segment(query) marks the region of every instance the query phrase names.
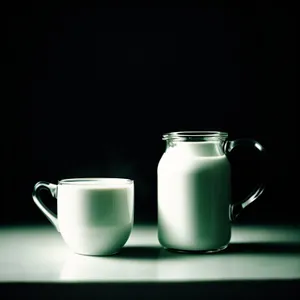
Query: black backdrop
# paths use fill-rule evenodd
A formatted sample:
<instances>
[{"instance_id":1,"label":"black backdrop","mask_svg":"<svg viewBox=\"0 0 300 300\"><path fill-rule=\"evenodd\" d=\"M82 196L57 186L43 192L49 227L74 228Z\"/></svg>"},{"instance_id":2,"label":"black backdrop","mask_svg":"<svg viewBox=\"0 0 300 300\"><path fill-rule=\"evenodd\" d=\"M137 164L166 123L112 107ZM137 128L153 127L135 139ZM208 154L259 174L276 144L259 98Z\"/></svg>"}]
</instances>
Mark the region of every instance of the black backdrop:
<instances>
[{"instance_id":1,"label":"black backdrop","mask_svg":"<svg viewBox=\"0 0 300 300\"><path fill-rule=\"evenodd\" d=\"M135 222L156 222L156 168L165 146L161 138L162 134L169 131L210 129L228 131L231 138L253 137L264 145L268 154L264 164L259 163L253 152L240 150L232 157L234 201L247 194L252 185L261 178L262 171L267 170L267 188L265 194L239 217L238 222L297 222L299 214L295 208L298 202L296 157L298 138L296 128L295 83L296 36L295 13L282 7L262 5L249 7L171 8L125 8L115 3L108 8L68 4L47 5L42 2L31 7L15 7L7 12L8 54L4 59L9 68L7 74L9 93L2 99L6 109L2 111L2 203L1 224L32 223L48 223L46 219L33 203L31 196L33 186L39 179L56 183L58 179L73 177L128 177L134 179L136 188L135 207ZM54 199L47 199L49 206L55 209Z\"/></svg>"}]
</instances>

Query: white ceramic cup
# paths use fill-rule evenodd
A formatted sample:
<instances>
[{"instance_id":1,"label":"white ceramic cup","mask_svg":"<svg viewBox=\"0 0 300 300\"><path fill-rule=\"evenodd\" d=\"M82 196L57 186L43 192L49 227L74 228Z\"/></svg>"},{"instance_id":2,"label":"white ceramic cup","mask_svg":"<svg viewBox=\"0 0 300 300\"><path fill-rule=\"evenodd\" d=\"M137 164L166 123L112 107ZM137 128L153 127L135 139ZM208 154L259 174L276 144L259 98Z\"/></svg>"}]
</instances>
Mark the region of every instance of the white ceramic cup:
<instances>
[{"instance_id":1,"label":"white ceramic cup","mask_svg":"<svg viewBox=\"0 0 300 300\"><path fill-rule=\"evenodd\" d=\"M134 200L134 183L131 179L115 178L76 178L61 180L56 184L40 181L34 187L32 196L35 203L61 234L66 244L77 254L90 255L111 255L120 251L127 241L130 235L133 226ZM39 192L43 189L49 190L53 197L57 198L57 216L48 208L44 205Z\"/></svg>"}]
</instances>

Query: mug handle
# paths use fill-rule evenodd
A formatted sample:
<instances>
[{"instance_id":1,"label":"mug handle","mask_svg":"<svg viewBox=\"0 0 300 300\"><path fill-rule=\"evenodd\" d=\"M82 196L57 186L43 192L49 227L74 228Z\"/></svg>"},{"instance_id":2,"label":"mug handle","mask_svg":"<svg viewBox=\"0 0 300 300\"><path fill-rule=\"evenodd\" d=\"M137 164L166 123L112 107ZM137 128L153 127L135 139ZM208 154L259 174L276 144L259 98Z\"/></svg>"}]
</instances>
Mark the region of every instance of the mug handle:
<instances>
[{"instance_id":1,"label":"mug handle","mask_svg":"<svg viewBox=\"0 0 300 300\"><path fill-rule=\"evenodd\" d=\"M44 204L39 195L41 190L49 190L52 196L55 198L57 197L57 185L44 181L40 181L35 184L32 195L32 197L35 203L38 207L45 215L54 226L57 230L59 232L58 220L56 215Z\"/></svg>"},{"instance_id":2,"label":"mug handle","mask_svg":"<svg viewBox=\"0 0 300 300\"><path fill-rule=\"evenodd\" d=\"M230 220L233 221L236 219L243 209L245 209L248 205L252 203L264 192L265 188L265 183L260 183L245 199L239 202L230 205L230 209L229 214ZM261 144L256 141L252 139L237 139L235 140L226 142L224 147L225 151L226 154L231 152L235 147L239 146L254 147L256 150L260 151L261 154L265 154L265 150Z\"/></svg>"}]
</instances>

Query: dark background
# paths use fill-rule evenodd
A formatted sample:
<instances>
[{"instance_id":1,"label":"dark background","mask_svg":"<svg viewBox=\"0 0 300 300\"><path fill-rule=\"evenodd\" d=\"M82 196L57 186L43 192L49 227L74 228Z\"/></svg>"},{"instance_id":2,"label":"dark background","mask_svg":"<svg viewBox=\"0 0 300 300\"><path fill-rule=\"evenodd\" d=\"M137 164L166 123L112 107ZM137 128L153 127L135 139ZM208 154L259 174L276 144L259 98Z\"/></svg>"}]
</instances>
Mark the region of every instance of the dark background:
<instances>
[{"instance_id":1,"label":"dark background","mask_svg":"<svg viewBox=\"0 0 300 300\"><path fill-rule=\"evenodd\" d=\"M264 179L268 182L265 194L242 214L237 223L298 223L297 165L298 135L296 131L295 79L296 59L296 13L282 6L278 7L261 3L246 8L238 6L161 8L146 6L138 8L121 7L117 2L111 2L109 7L80 6L76 4L46 4L42 1L29 7L15 7L7 10L8 55L2 58L9 68L6 74L8 93L3 97L2 122L2 200L1 224L49 223L30 198L34 184L41 179L55 183L60 179L74 177L127 177L135 180L135 222L156 222L156 167L166 145L161 139L162 133L181 130L220 130L229 132L230 138L251 137L263 144L268 152L265 160L260 159L253 152L240 149L230 157L233 167L233 202L244 197L259 180ZM55 210L55 200L46 198L49 206Z\"/></svg>"}]
</instances>

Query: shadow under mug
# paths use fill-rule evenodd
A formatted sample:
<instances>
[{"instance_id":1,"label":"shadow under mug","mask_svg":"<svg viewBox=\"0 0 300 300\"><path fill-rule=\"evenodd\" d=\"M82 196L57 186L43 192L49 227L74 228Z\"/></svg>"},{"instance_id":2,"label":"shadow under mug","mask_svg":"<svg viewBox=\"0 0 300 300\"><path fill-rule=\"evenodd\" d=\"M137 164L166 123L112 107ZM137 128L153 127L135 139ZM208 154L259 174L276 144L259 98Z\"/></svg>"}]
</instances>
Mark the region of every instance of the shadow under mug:
<instances>
[{"instance_id":1,"label":"shadow under mug","mask_svg":"<svg viewBox=\"0 0 300 300\"><path fill-rule=\"evenodd\" d=\"M111 255L120 251L127 241L130 235L133 226L134 198L134 181L129 179L119 178L75 178L60 180L57 185L43 181L36 183L32 195L34 202L61 234L66 244L77 254L90 255ZM57 216L44 204L40 196L40 190L47 189L57 201Z\"/></svg>"}]
</instances>

